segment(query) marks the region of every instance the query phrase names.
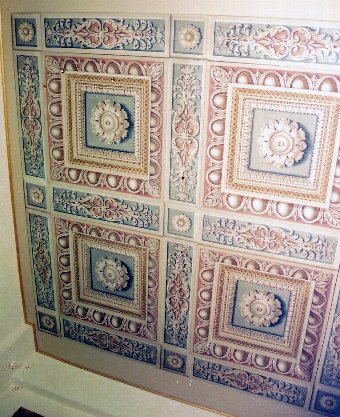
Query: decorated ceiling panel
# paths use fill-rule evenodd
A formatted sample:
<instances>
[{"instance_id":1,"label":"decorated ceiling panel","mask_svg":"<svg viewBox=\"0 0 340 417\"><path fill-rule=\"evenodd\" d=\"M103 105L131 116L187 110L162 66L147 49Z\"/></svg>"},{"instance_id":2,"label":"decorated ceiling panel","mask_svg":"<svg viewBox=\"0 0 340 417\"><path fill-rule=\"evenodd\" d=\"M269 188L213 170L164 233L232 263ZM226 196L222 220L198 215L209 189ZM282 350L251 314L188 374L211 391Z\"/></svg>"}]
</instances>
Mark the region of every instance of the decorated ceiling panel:
<instances>
[{"instance_id":1,"label":"decorated ceiling panel","mask_svg":"<svg viewBox=\"0 0 340 417\"><path fill-rule=\"evenodd\" d=\"M31 273L24 268L23 281L32 284L35 314L28 308L29 320L36 323L37 349L71 362L69 351L77 351L76 364L99 372L98 357L108 362L107 375L226 413L230 410L214 403L214 394L221 389L230 396L233 388L289 404L287 410L303 408L332 417L340 414L340 311L338 270L340 257L340 171L339 148L340 78L338 69L340 49L337 28L282 24L202 16L160 15L135 16L94 15L76 14L12 15L13 53L16 71L17 130L21 151L12 165L21 165L28 231L18 230L31 256ZM210 394L205 397L195 395L195 386ZM109 364L118 364L116 372ZM27 289L24 298L31 299Z\"/></svg>"}]
</instances>

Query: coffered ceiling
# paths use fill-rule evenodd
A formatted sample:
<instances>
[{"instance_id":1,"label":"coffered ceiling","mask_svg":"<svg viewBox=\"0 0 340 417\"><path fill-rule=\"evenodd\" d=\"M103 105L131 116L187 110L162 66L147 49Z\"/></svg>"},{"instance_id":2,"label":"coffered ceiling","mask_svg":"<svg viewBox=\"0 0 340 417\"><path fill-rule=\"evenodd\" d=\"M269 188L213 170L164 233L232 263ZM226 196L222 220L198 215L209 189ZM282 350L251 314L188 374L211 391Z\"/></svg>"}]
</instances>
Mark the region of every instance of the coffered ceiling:
<instances>
[{"instance_id":1,"label":"coffered ceiling","mask_svg":"<svg viewBox=\"0 0 340 417\"><path fill-rule=\"evenodd\" d=\"M8 92L8 100L16 104L18 116L11 133L13 170L22 171L21 180L14 179L16 188L24 190L27 230L17 230L22 251L22 276L28 321L35 324L37 349L57 358L173 397L228 413L222 395L231 396L236 389L286 403L288 410L304 409L331 416L340 416L340 304L337 274L340 256L340 166L339 147L340 77L338 67L340 60L339 29L333 24L281 22L271 20L192 15L84 14L81 9L78 13L56 13L12 14L13 52L17 90ZM17 216L23 215L23 208L18 207ZM26 267L29 254L31 268Z\"/></svg>"}]
</instances>

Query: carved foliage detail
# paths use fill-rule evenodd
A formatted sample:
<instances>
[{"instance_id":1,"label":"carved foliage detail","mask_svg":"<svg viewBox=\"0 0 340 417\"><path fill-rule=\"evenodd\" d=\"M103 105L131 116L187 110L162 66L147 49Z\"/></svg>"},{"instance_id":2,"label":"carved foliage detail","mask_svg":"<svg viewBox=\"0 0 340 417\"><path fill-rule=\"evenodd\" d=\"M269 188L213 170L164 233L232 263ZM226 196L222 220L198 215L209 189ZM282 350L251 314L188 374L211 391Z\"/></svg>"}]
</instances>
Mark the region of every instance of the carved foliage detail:
<instances>
[{"instance_id":1,"label":"carved foliage detail","mask_svg":"<svg viewBox=\"0 0 340 417\"><path fill-rule=\"evenodd\" d=\"M50 309L55 310L55 301L52 276L51 263L51 258L49 244L49 239L48 220L46 217L37 215L31 213L29 217L31 240L31 249L33 272L35 282L37 301L37 305Z\"/></svg>"},{"instance_id":2,"label":"carved foliage detail","mask_svg":"<svg viewBox=\"0 0 340 417\"><path fill-rule=\"evenodd\" d=\"M105 50L115 49L122 50L129 46L134 50L149 50L156 44L164 48L165 42L165 25L156 26L152 21L143 19L135 20L132 25L124 21L124 19L105 19L89 18L79 19L65 18L63 19L58 19L54 22L45 19L45 40L47 46L67 48L72 48L107 49Z\"/></svg>"},{"instance_id":3,"label":"carved foliage detail","mask_svg":"<svg viewBox=\"0 0 340 417\"><path fill-rule=\"evenodd\" d=\"M37 56L17 56L18 76L19 98L20 113L21 131L25 168L26 174L31 176L44 178L44 163L42 139L41 111L40 102L40 92L39 65Z\"/></svg>"},{"instance_id":4,"label":"carved foliage detail","mask_svg":"<svg viewBox=\"0 0 340 417\"><path fill-rule=\"evenodd\" d=\"M172 112L172 137L171 158L170 181L170 198L181 201L192 202L196 202L197 176L197 158L199 146L198 137L200 130L200 112L199 108L201 96L201 82L198 77L199 66L179 65L174 67L180 71L178 77L174 79L173 94L173 98L175 106Z\"/></svg>"},{"instance_id":5,"label":"carved foliage detail","mask_svg":"<svg viewBox=\"0 0 340 417\"><path fill-rule=\"evenodd\" d=\"M165 342L176 346L183 347L187 347L188 327L189 304L190 298L190 288L192 268L192 247L173 243L168 243L167 285L166 299L165 330L164 334Z\"/></svg>"}]
</instances>

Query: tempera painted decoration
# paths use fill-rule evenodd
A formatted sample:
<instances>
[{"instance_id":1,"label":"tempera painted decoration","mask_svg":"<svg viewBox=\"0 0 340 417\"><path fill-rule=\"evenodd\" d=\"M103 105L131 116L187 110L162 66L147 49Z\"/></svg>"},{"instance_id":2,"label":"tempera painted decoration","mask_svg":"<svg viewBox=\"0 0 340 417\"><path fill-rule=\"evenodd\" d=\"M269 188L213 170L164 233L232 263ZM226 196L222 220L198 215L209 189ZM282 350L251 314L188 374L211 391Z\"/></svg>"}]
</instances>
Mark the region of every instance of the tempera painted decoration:
<instances>
[{"instance_id":1,"label":"tempera painted decoration","mask_svg":"<svg viewBox=\"0 0 340 417\"><path fill-rule=\"evenodd\" d=\"M337 132L340 108L340 95L317 94L311 91L303 93L298 90L269 87L246 86L230 83L228 87L228 104L226 116L226 125L221 190L230 193L237 193L247 196L264 197L275 200L288 202L307 203L313 206L328 207L339 142Z\"/></svg>"},{"instance_id":2,"label":"tempera painted decoration","mask_svg":"<svg viewBox=\"0 0 340 417\"><path fill-rule=\"evenodd\" d=\"M13 49L36 49L41 48L40 41L40 15L27 15L23 16L19 15L13 15L12 19L13 35Z\"/></svg>"},{"instance_id":3,"label":"tempera painted decoration","mask_svg":"<svg viewBox=\"0 0 340 417\"><path fill-rule=\"evenodd\" d=\"M296 63L300 62L312 64L316 63L331 64L340 64L340 41L337 27L322 27L322 25L302 26L298 26L290 23L286 24L253 23L238 21L233 22L225 20L214 19L214 37L211 55L219 59L233 58L248 59L262 59L274 61L288 61Z\"/></svg>"},{"instance_id":4,"label":"tempera painted decoration","mask_svg":"<svg viewBox=\"0 0 340 417\"><path fill-rule=\"evenodd\" d=\"M63 123L66 129L64 137L64 150L65 166L69 168L76 168L80 166L87 170L96 167L98 172L118 174L128 174L142 178L148 178L149 164L149 149L150 77L113 76L106 74L93 74L64 71L61 79L64 97L63 108L65 109Z\"/></svg>"},{"instance_id":5,"label":"tempera painted decoration","mask_svg":"<svg viewBox=\"0 0 340 417\"><path fill-rule=\"evenodd\" d=\"M229 144L227 126L232 122L235 128L232 132L240 131L238 124L228 106L231 106L230 97L227 99L229 85L239 85L235 88L244 89L248 92L265 91L275 96L279 88L282 87L281 99L277 102L284 109L286 99L290 96L289 89L304 91L306 95L306 106L311 93L310 90L332 92L327 99L338 101L337 95L340 90L339 77L331 74L294 71L280 67L276 69L261 66L253 67L238 65L229 66L211 63L210 68L209 94L210 98L207 112L208 124L207 122L204 170L203 203L205 208L218 209L236 214L241 213L250 216L258 216L302 224L316 225L336 229L340 227L338 212L338 193L337 182L340 175L337 149L334 144L334 152L331 157L335 166L334 177L324 177L324 187L325 199L321 198L322 191L306 189L306 194L298 203L294 198L295 191L299 194L299 182L301 191L309 181L312 170L307 169L305 173L297 172L300 160L289 167L277 168L254 151L254 159L261 158L261 164L248 166L250 161L241 156L250 155L246 150L250 143L243 142L238 149L238 155L226 151L224 146ZM260 175L264 180L263 189L259 195L256 191L256 183ZM278 121L281 117L274 111L274 116L265 121L259 128L263 128L271 121ZM330 131L334 131L338 135L338 119L334 119L329 126ZM224 174L229 167L228 175L232 176L232 170L237 178L231 178L230 183L223 183L229 177ZM233 185L234 181L240 184L240 190L237 186L228 192L225 185ZM272 195L266 194L276 181L276 191ZM287 169L293 171L296 175L280 174ZM306 147L303 155L311 157L312 148L308 152ZM317 148L317 155L328 151L323 148ZM246 178L249 172L254 176L254 181ZM274 91L268 90L268 86L272 86ZM258 90L256 86L266 86ZM333 166L328 158L327 163ZM309 193L313 194L313 200Z\"/></svg>"},{"instance_id":6,"label":"tempera painted decoration","mask_svg":"<svg viewBox=\"0 0 340 417\"><path fill-rule=\"evenodd\" d=\"M17 233L31 259L30 272L22 260L25 300L35 302L27 307L29 321L34 322L38 349L79 366L186 401L193 398L197 405L229 413L226 400L236 389L251 405L251 393L286 404L288 416L292 409L338 417L340 408L340 307L338 270L340 261L340 159L339 147L340 79L337 69L340 51L339 34L334 25L313 23L297 26L294 22L268 23L195 15L129 15L76 13L54 14L12 14L16 91L10 91L17 104L17 125L10 126L21 153L13 156L12 166L22 168L22 182L15 185L25 198L27 229Z\"/></svg>"},{"instance_id":7,"label":"tempera painted decoration","mask_svg":"<svg viewBox=\"0 0 340 417\"><path fill-rule=\"evenodd\" d=\"M72 49L110 51L123 51L132 54L140 53L152 55L156 53L165 55L168 47L166 43L168 37L169 25L168 20L165 16L161 18L154 17L146 18L124 18L117 16L107 18L97 17L55 17L43 16L44 36L44 47L47 49Z\"/></svg>"},{"instance_id":8,"label":"tempera painted decoration","mask_svg":"<svg viewBox=\"0 0 340 417\"><path fill-rule=\"evenodd\" d=\"M49 114L48 120L49 146L51 156L50 167L51 180L74 184L152 197L160 197L162 173L163 119L165 64L163 60L153 61L126 59L113 59L109 58L60 56L45 56L46 103ZM113 130L113 137L120 137L119 142L108 139ZM123 137L117 133L123 123ZM78 100L72 92L77 90ZM117 115L110 108L116 109Z\"/></svg>"}]
</instances>

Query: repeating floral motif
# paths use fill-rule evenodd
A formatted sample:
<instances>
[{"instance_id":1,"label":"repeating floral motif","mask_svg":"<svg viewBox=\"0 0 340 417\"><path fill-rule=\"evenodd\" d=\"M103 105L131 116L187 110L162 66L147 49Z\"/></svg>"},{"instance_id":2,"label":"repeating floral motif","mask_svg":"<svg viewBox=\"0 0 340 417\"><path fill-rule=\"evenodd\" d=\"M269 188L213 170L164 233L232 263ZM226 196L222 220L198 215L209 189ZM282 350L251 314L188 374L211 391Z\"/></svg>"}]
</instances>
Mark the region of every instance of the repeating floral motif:
<instances>
[{"instance_id":1,"label":"repeating floral motif","mask_svg":"<svg viewBox=\"0 0 340 417\"><path fill-rule=\"evenodd\" d=\"M93 109L90 120L93 131L101 142L102 141L110 145L120 142L127 137L129 125L127 112L122 108L120 103L116 103L110 100L106 100L98 103Z\"/></svg>"},{"instance_id":2,"label":"repeating floral motif","mask_svg":"<svg viewBox=\"0 0 340 417\"><path fill-rule=\"evenodd\" d=\"M205 207L219 209L257 216L272 217L283 220L311 224L316 224L332 228L340 228L339 191L340 176L336 169L331 195L329 208L318 208L307 205L268 200L264 198L254 197L246 197L221 191L222 165L224 145L225 123L227 99L225 92L230 83L242 83L258 85L270 85L274 87L295 88L304 88L309 90L339 92L340 88L339 77L333 75L313 73L302 73L291 70L244 68L237 66L224 66L212 65L210 71L210 95L208 113L209 117L208 121L205 166L205 177L203 202ZM340 164L339 155L337 164Z\"/></svg>"},{"instance_id":3,"label":"repeating floral motif","mask_svg":"<svg viewBox=\"0 0 340 417\"><path fill-rule=\"evenodd\" d=\"M266 25L254 25L246 23L239 23L233 24L220 22L216 22L215 26L214 41L214 55L239 57L244 58L260 58L278 60L284 60L296 62L325 63L336 64L340 64L340 34L338 29L311 28L302 26Z\"/></svg>"},{"instance_id":4,"label":"repeating floral motif","mask_svg":"<svg viewBox=\"0 0 340 417\"><path fill-rule=\"evenodd\" d=\"M175 372L303 407L311 390L335 283L335 272L305 265L309 261L334 267L339 238L316 227L340 228L340 156L339 152L329 209L319 209L311 206L231 194L221 190L227 102L226 92L230 84L249 84L340 93L340 76L322 73L247 66L210 64L210 80L207 88L207 120L206 151L200 173L202 102L204 61L173 63L170 146L168 173L164 178L163 169L164 151L162 142L167 121L163 114L167 61L149 55L165 55L166 19L78 18L48 18L44 17L45 47L66 52L44 57L45 79L40 81L39 55L17 55L18 103L25 175L45 178L45 168L50 170L51 183L32 179L25 183L27 204L40 210L50 208L50 195L53 200L55 259L56 270L52 272L49 224L49 217L28 213L39 331L61 336L59 316L54 316L58 298L59 314L64 315L62 337ZM131 173L97 172L90 167L70 166L64 156L66 135L62 86L68 72L150 77L150 145L149 169L141 178ZM315 285L311 306L305 307L309 317L294 359L270 350L269 346L253 349L244 336L238 348L210 333L215 300L213 288L217 266L219 262L307 281ZM78 271L74 274L75 238L77 234L145 249L148 275L142 292L146 295L143 317L112 309L113 303L83 303L75 301ZM340 39L338 30L274 25L217 23L213 56L304 62L340 64ZM268 334L279 340L286 316L295 326L298 321L289 310L288 300L296 296L293 292L284 297L274 291L252 290L255 284L239 292L232 311L243 317L233 326ZM280 169L296 168L311 150L308 129L303 132L290 120L274 115L270 123L267 119L255 146L262 149L264 158ZM129 131L135 123L129 106L111 101L89 111L87 128L102 149L126 144ZM340 413L340 396L333 393L340 385L340 300L325 353L321 358L320 383L334 388L317 393L314 410L335 417ZM108 256L104 246L91 259L93 276L107 298L127 287L133 292L131 263L125 268L123 260ZM173 56L205 55L203 44L207 39L204 22L186 19L174 28ZM14 28L15 49L40 48L40 23L24 16ZM258 224L233 219L228 213L237 212L237 217L258 216L301 223L303 227ZM159 325L159 296L160 264L165 254L166 259L164 328ZM167 224L161 224L163 211L164 179L169 181L167 197L171 200ZM43 154L42 117L45 116L49 153ZM256 251L258 255L234 254L220 245ZM167 242L167 254L162 253L161 243L167 240L154 235L161 232L165 231L174 237ZM297 145L288 156L281 148L292 144L287 134L293 132ZM193 239L200 230L207 248L180 239ZM150 58L105 57L100 54L145 55ZM278 260L273 254L306 261L298 264ZM58 278L58 295L54 292L53 274ZM43 85L47 100L42 100L40 91ZM46 113L41 110L41 101L46 102ZM192 275L198 265L197 281ZM159 364L158 349L163 351ZM57 212L68 216L59 218Z\"/></svg>"},{"instance_id":5,"label":"repeating floral motif","mask_svg":"<svg viewBox=\"0 0 340 417\"><path fill-rule=\"evenodd\" d=\"M126 267L117 259L110 257L104 257L97 261L96 266L96 276L99 282L105 287L113 291L120 291L128 286L129 279L129 275Z\"/></svg>"},{"instance_id":6,"label":"repeating floral motif","mask_svg":"<svg viewBox=\"0 0 340 417\"><path fill-rule=\"evenodd\" d=\"M46 187L42 185L29 182L26 182L25 187L26 185L26 203L31 206L36 207L40 209L45 209L47 208Z\"/></svg>"},{"instance_id":7,"label":"repeating floral motif","mask_svg":"<svg viewBox=\"0 0 340 417\"><path fill-rule=\"evenodd\" d=\"M58 327L58 323L56 317L52 316L53 315L48 314L38 311L38 322L39 330L58 336L59 331Z\"/></svg>"},{"instance_id":8,"label":"repeating floral motif","mask_svg":"<svg viewBox=\"0 0 340 417\"><path fill-rule=\"evenodd\" d=\"M282 314L281 303L279 299L275 297L275 295L267 291L260 290L256 290L250 292L243 295L239 305L240 310L243 317L249 322L259 327L264 326L268 327L278 322L279 319Z\"/></svg>"},{"instance_id":9,"label":"repeating floral motif","mask_svg":"<svg viewBox=\"0 0 340 417\"><path fill-rule=\"evenodd\" d=\"M184 233L188 232L191 228L192 224L191 220L187 214L182 213L175 215L172 219L172 224L175 230L180 233Z\"/></svg>"},{"instance_id":10,"label":"repeating floral motif","mask_svg":"<svg viewBox=\"0 0 340 417\"><path fill-rule=\"evenodd\" d=\"M286 229L250 223L229 219L219 218L211 216L204 216L203 225L203 239L208 241L222 244L228 246L233 246L248 249L263 251L270 253L331 264L334 260L336 251L338 241L318 234L313 234L290 229Z\"/></svg>"},{"instance_id":11,"label":"repeating floral motif","mask_svg":"<svg viewBox=\"0 0 340 417\"><path fill-rule=\"evenodd\" d=\"M34 187L30 189L30 191L29 196L33 203L37 205L41 205L43 203L44 199L44 195L41 189L37 187Z\"/></svg>"},{"instance_id":12,"label":"repeating floral motif","mask_svg":"<svg viewBox=\"0 0 340 417\"><path fill-rule=\"evenodd\" d=\"M148 205L111 197L105 197L100 195L80 192L57 188L53 189L53 199L54 209L59 212L67 213L84 217L103 220L126 225L153 230L159 230L159 220L160 212L158 206Z\"/></svg>"},{"instance_id":13,"label":"repeating floral motif","mask_svg":"<svg viewBox=\"0 0 340 417\"><path fill-rule=\"evenodd\" d=\"M335 393L329 393L319 389L317 392L314 405L314 411L317 411L327 415L328 416L332 416L336 417L339 416L340 410L340 395L336 395Z\"/></svg>"},{"instance_id":14,"label":"repeating floral motif","mask_svg":"<svg viewBox=\"0 0 340 417\"><path fill-rule=\"evenodd\" d=\"M159 254L160 250L160 244L159 240L138 234L116 229L92 225L60 218L55 218L55 225L57 268L58 277L60 313L90 323L139 337L151 340L157 340L158 306ZM147 309L147 323L141 323L129 318L122 317L113 312L104 312L100 307L89 303L86 307L74 301L73 296L76 290L72 285L70 251L71 253L70 240L70 232L75 230L78 234L93 236L116 242L131 245L131 248L139 247L148 249L148 261L147 298L148 302Z\"/></svg>"},{"instance_id":15,"label":"repeating floral motif","mask_svg":"<svg viewBox=\"0 0 340 417\"><path fill-rule=\"evenodd\" d=\"M162 364L163 369L168 370L179 373L184 374L186 373L187 356L183 354L179 354L179 353L164 349L163 352L163 366Z\"/></svg>"},{"instance_id":16,"label":"repeating floral motif","mask_svg":"<svg viewBox=\"0 0 340 417\"><path fill-rule=\"evenodd\" d=\"M335 272L315 270L298 265L294 266L263 259L255 259L248 256L235 255L229 252L219 252L204 247L200 248L199 275L196 291L197 297L195 310L196 314L193 346L194 344L194 352L228 362L262 370L276 374L288 376L299 380L311 381L313 374L321 335L325 324L331 301L328 297L333 288L335 279ZM272 357L269 352L264 355L248 351L244 349L237 349L217 344L209 340L209 328L212 317L212 295L215 263L225 263L243 268L254 269L268 273L274 273L289 277L302 279L314 282L314 294L311 306L309 310L309 319L306 329L300 359L298 363Z\"/></svg>"},{"instance_id":17,"label":"repeating floral motif","mask_svg":"<svg viewBox=\"0 0 340 417\"><path fill-rule=\"evenodd\" d=\"M45 60L46 68L47 119L49 136L50 156L51 161L50 170L52 180L68 183L135 194L139 194L146 197L161 197L161 177L162 169L161 165L163 129L162 125L163 105L164 62L159 61L118 59L116 60L96 57L47 56ZM150 157L149 162L150 174L148 179L142 179L108 173L100 173L93 170L70 168L65 167L62 118L61 73L66 70L85 72L89 71L99 73L112 73L127 75L147 76L151 78L151 109L150 118L152 126L149 139L150 147Z\"/></svg>"},{"instance_id":18,"label":"repeating floral motif","mask_svg":"<svg viewBox=\"0 0 340 417\"><path fill-rule=\"evenodd\" d=\"M178 236L182 236L186 238L193 238L195 229L195 212L183 210L179 207L175 208L171 207L167 207L167 233Z\"/></svg>"},{"instance_id":19,"label":"repeating floral motif","mask_svg":"<svg viewBox=\"0 0 340 417\"><path fill-rule=\"evenodd\" d=\"M154 346L146 344L142 342L124 337L91 327L64 319L63 322L64 337L93 346L101 349L106 350L125 357L137 360L150 364L155 365L157 361L157 348Z\"/></svg>"},{"instance_id":20,"label":"repeating floral motif","mask_svg":"<svg viewBox=\"0 0 340 417\"><path fill-rule=\"evenodd\" d=\"M172 140L170 166L169 193L171 199L176 200L195 203L197 190L197 170L199 146L198 138L200 131L201 82L200 80L202 68L196 65L186 65L174 64L174 73L172 123Z\"/></svg>"},{"instance_id":21,"label":"repeating floral motif","mask_svg":"<svg viewBox=\"0 0 340 417\"><path fill-rule=\"evenodd\" d=\"M34 27L32 23L26 20L24 20L19 24L17 33L20 40L25 43L29 43L33 40L35 35L35 31Z\"/></svg>"},{"instance_id":22,"label":"repeating floral motif","mask_svg":"<svg viewBox=\"0 0 340 417\"><path fill-rule=\"evenodd\" d=\"M199 30L200 29L195 26L191 24L190 24L183 26L179 31L177 36L180 43L184 49L192 49L196 48L199 44L201 40L201 35Z\"/></svg>"},{"instance_id":23,"label":"repeating floral motif","mask_svg":"<svg viewBox=\"0 0 340 417\"><path fill-rule=\"evenodd\" d=\"M17 62L18 79L19 97L20 119L20 128L22 140L25 171L26 175L30 175L36 177L44 178L44 160L42 138L40 92L39 57L31 55L17 55Z\"/></svg>"},{"instance_id":24,"label":"repeating floral motif","mask_svg":"<svg viewBox=\"0 0 340 417\"><path fill-rule=\"evenodd\" d=\"M323 384L335 387L340 388L340 297L339 297L333 321L332 328L324 361L320 381Z\"/></svg>"},{"instance_id":25,"label":"repeating floral motif","mask_svg":"<svg viewBox=\"0 0 340 417\"><path fill-rule=\"evenodd\" d=\"M188 325L190 298L190 294L193 254L193 250L191 246L168 242L168 251L166 289L165 323L164 334L164 342L181 347L187 347Z\"/></svg>"},{"instance_id":26,"label":"repeating floral motif","mask_svg":"<svg viewBox=\"0 0 340 417\"><path fill-rule=\"evenodd\" d=\"M303 407L306 401L307 389L304 387L252 373L211 362L205 361L195 358L193 366L193 373L196 377L230 387L239 389L270 398L293 404L297 406Z\"/></svg>"},{"instance_id":27,"label":"repeating floral motif","mask_svg":"<svg viewBox=\"0 0 340 417\"><path fill-rule=\"evenodd\" d=\"M15 47L19 49L34 49L38 47L39 39L38 41L39 35L39 28L37 20L37 17L31 15L29 16L23 16L14 16L13 19L14 43Z\"/></svg>"},{"instance_id":28,"label":"repeating floral motif","mask_svg":"<svg viewBox=\"0 0 340 417\"><path fill-rule=\"evenodd\" d=\"M313 296L313 282L307 279L300 279L282 274L278 271L259 270L220 263L215 266L213 278L212 298L209 324L209 329L207 325L208 317L198 316L204 320L204 324L195 328L197 344L195 346L196 351L217 350L221 346L230 349L235 348L264 355L268 357L275 356L282 360L295 362L299 361L303 344L310 303ZM203 291L199 299L207 297L207 292Z\"/></svg>"},{"instance_id":29,"label":"repeating floral motif","mask_svg":"<svg viewBox=\"0 0 340 417\"><path fill-rule=\"evenodd\" d=\"M51 260L48 221L47 217L30 213L29 216L29 221L31 241L31 251L33 270L33 274L35 282L37 304L48 309L55 310L55 300L51 264Z\"/></svg>"},{"instance_id":30,"label":"repeating floral motif","mask_svg":"<svg viewBox=\"0 0 340 417\"><path fill-rule=\"evenodd\" d=\"M148 247L140 246L133 238L129 239L129 243L113 240L114 235L110 234L110 239L93 235L93 231L89 233L70 232L71 252L72 302L78 306L88 306L99 311L136 321L146 324L147 320L147 293L148 285L152 285L152 281L148 279ZM63 296L63 301L68 300L67 296ZM154 245L158 245L158 241L154 241ZM65 308L70 307L65 304ZM94 314L95 319L98 314Z\"/></svg>"},{"instance_id":31,"label":"repeating floral motif","mask_svg":"<svg viewBox=\"0 0 340 417\"><path fill-rule=\"evenodd\" d=\"M69 168L93 170L108 174L119 174L130 177L147 179L149 175L150 127L150 120L154 121L150 112L150 91L151 77L133 77L120 74L116 76L101 73L67 72L62 77L62 82L64 86L63 119L63 134L64 165ZM127 123L123 116L128 116L132 126L129 130L125 130ZM124 144L118 144L122 139L124 134ZM105 101L99 101L101 97ZM125 133L129 134L126 138Z\"/></svg>"},{"instance_id":32,"label":"repeating floral motif","mask_svg":"<svg viewBox=\"0 0 340 417\"><path fill-rule=\"evenodd\" d=\"M151 51L154 49L163 51L165 44L165 30L164 19L154 20L136 19L130 24L131 19L126 20L119 18L106 19L92 18L65 18L59 19L45 18L45 41L46 47L63 48L82 48L93 49L120 50Z\"/></svg>"},{"instance_id":33,"label":"repeating floral motif","mask_svg":"<svg viewBox=\"0 0 340 417\"><path fill-rule=\"evenodd\" d=\"M296 123L284 118L277 120L271 120L261 129L258 141L260 145L259 151L261 156L276 167L282 168L286 166L291 166L302 159L304 155L303 151L307 148L306 141L306 136L304 130Z\"/></svg>"}]
</instances>

